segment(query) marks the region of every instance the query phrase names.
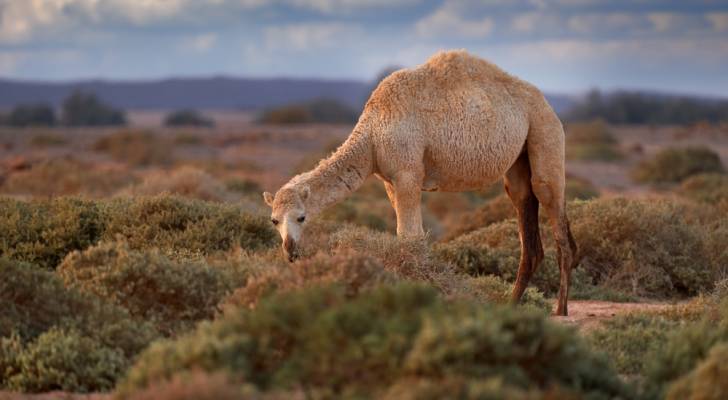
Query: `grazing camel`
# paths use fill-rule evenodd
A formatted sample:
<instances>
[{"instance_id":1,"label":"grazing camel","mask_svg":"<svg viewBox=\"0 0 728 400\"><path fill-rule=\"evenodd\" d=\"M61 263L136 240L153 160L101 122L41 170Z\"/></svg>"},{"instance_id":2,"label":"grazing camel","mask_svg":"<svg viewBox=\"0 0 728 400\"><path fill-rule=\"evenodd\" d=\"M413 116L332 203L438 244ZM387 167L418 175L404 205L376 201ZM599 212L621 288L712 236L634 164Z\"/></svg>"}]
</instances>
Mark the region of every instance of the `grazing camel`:
<instances>
[{"instance_id":1,"label":"grazing camel","mask_svg":"<svg viewBox=\"0 0 728 400\"><path fill-rule=\"evenodd\" d=\"M565 208L564 132L560 121L539 90L533 86L506 73L494 65L460 50L437 53L421 66L395 72L382 81L372 94L350 136L329 158L322 160L315 169L294 177L273 196L267 192L262 195L272 210L272 221L282 237L284 253L291 262L297 257L305 222L359 188L372 173L383 181L389 199L396 212L398 237L424 236L420 204L422 191L442 191L453 192L479 190L503 177L506 190L517 211L521 249L521 258L512 295L514 303L519 300L543 258L538 215L539 203L543 206L550 222L558 251L560 274L557 315L567 315L567 302L571 269L576 265L576 245L571 234Z\"/></svg>"}]
</instances>

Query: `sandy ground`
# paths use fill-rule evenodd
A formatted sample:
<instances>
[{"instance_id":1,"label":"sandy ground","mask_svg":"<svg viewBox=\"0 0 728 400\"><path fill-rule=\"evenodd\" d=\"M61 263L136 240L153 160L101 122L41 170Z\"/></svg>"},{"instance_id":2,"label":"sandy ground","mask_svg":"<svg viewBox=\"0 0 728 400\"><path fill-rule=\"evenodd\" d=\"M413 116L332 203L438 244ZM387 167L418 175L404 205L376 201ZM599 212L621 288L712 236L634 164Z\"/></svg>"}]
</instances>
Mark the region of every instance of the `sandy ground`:
<instances>
[{"instance_id":1,"label":"sandy ground","mask_svg":"<svg viewBox=\"0 0 728 400\"><path fill-rule=\"evenodd\" d=\"M569 300L568 305L569 315L564 317L560 316L552 316L552 319L558 322L570 325L576 326L583 332L591 330L597 327L604 321L619 315L639 311L659 311L669 308L672 304L664 303L620 303L600 301L584 300Z\"/></svg>"}]
</instances>

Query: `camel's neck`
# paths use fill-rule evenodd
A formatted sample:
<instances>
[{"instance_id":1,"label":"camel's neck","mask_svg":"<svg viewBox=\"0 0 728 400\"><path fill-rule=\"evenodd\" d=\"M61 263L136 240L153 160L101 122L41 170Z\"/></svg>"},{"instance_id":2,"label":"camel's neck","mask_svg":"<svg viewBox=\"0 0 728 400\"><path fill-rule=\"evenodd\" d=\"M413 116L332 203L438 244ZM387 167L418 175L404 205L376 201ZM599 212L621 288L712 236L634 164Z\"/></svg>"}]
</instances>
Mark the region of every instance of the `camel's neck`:
<instances>
[{"instance_id":1,"label":"camel's neck","mask_svg":"<svg viewBox=\"0 0 728 400\"><path fill-rule=\"evenodd\" d=\"M330 156L326 159L322 160L316 168L293 179L290 183L295 186L307 185L311 192L305 203L308 214L317 214L326 208L346 198L349 194L358 189L373 172L373 149L370 135L358 125L346 141Z\"/></svg>"}]
</instances>

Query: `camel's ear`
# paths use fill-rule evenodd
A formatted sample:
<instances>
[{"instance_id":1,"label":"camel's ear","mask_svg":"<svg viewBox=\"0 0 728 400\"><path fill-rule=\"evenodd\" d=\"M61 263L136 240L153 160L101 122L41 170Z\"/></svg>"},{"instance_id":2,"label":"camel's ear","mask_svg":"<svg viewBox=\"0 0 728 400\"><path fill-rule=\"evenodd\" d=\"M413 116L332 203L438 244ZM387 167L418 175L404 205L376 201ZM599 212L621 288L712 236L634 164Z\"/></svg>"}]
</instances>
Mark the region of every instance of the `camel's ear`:
<instances>
[{"instance_id":1,"label":"camel's ear","mask_svg":"<svg viewBox=\"0 0 728 400\"><path fill-rule=\"evenodd\" d=\"M306 201L308 198L310 194L310 190L309 186L303 186L300 190L299 194L301 198L302 201Z\"/></svg>"},{"instance_id":2,"label":"camel's ear","mask_svg":"<svg viewBox=\"0 0 728 400\"><path fill-rule=\"evenodd\" d=\"M267 192L267 191L263 193L263 197L266 204L272 207L273 205L274 196L269 192Z\"/></svg>"}]
</instances>

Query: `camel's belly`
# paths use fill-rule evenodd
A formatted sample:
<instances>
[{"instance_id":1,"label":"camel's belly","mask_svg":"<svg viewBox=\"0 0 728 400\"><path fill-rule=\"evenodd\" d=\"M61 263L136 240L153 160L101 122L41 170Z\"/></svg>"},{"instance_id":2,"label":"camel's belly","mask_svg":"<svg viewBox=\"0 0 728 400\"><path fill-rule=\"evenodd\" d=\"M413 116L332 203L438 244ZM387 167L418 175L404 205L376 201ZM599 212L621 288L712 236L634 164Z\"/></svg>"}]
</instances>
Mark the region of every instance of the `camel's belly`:
<instances>
[{"instance_id":1,"label":"camel's belly","mask_svg":"<svg viewBox=\"0 0 728 400\"><path fill-rule=\"evenodd\" d=\"M423 181L423 190L454 191L479 190L499 180L515 161L522 151L528 132L528 124L525 116L518 113L511 115L496 115L485 113L479 113L467 118L468 123L453 124L449 123L431 135L424 152L425 177Z\"/></svg>"}]
</instances>

